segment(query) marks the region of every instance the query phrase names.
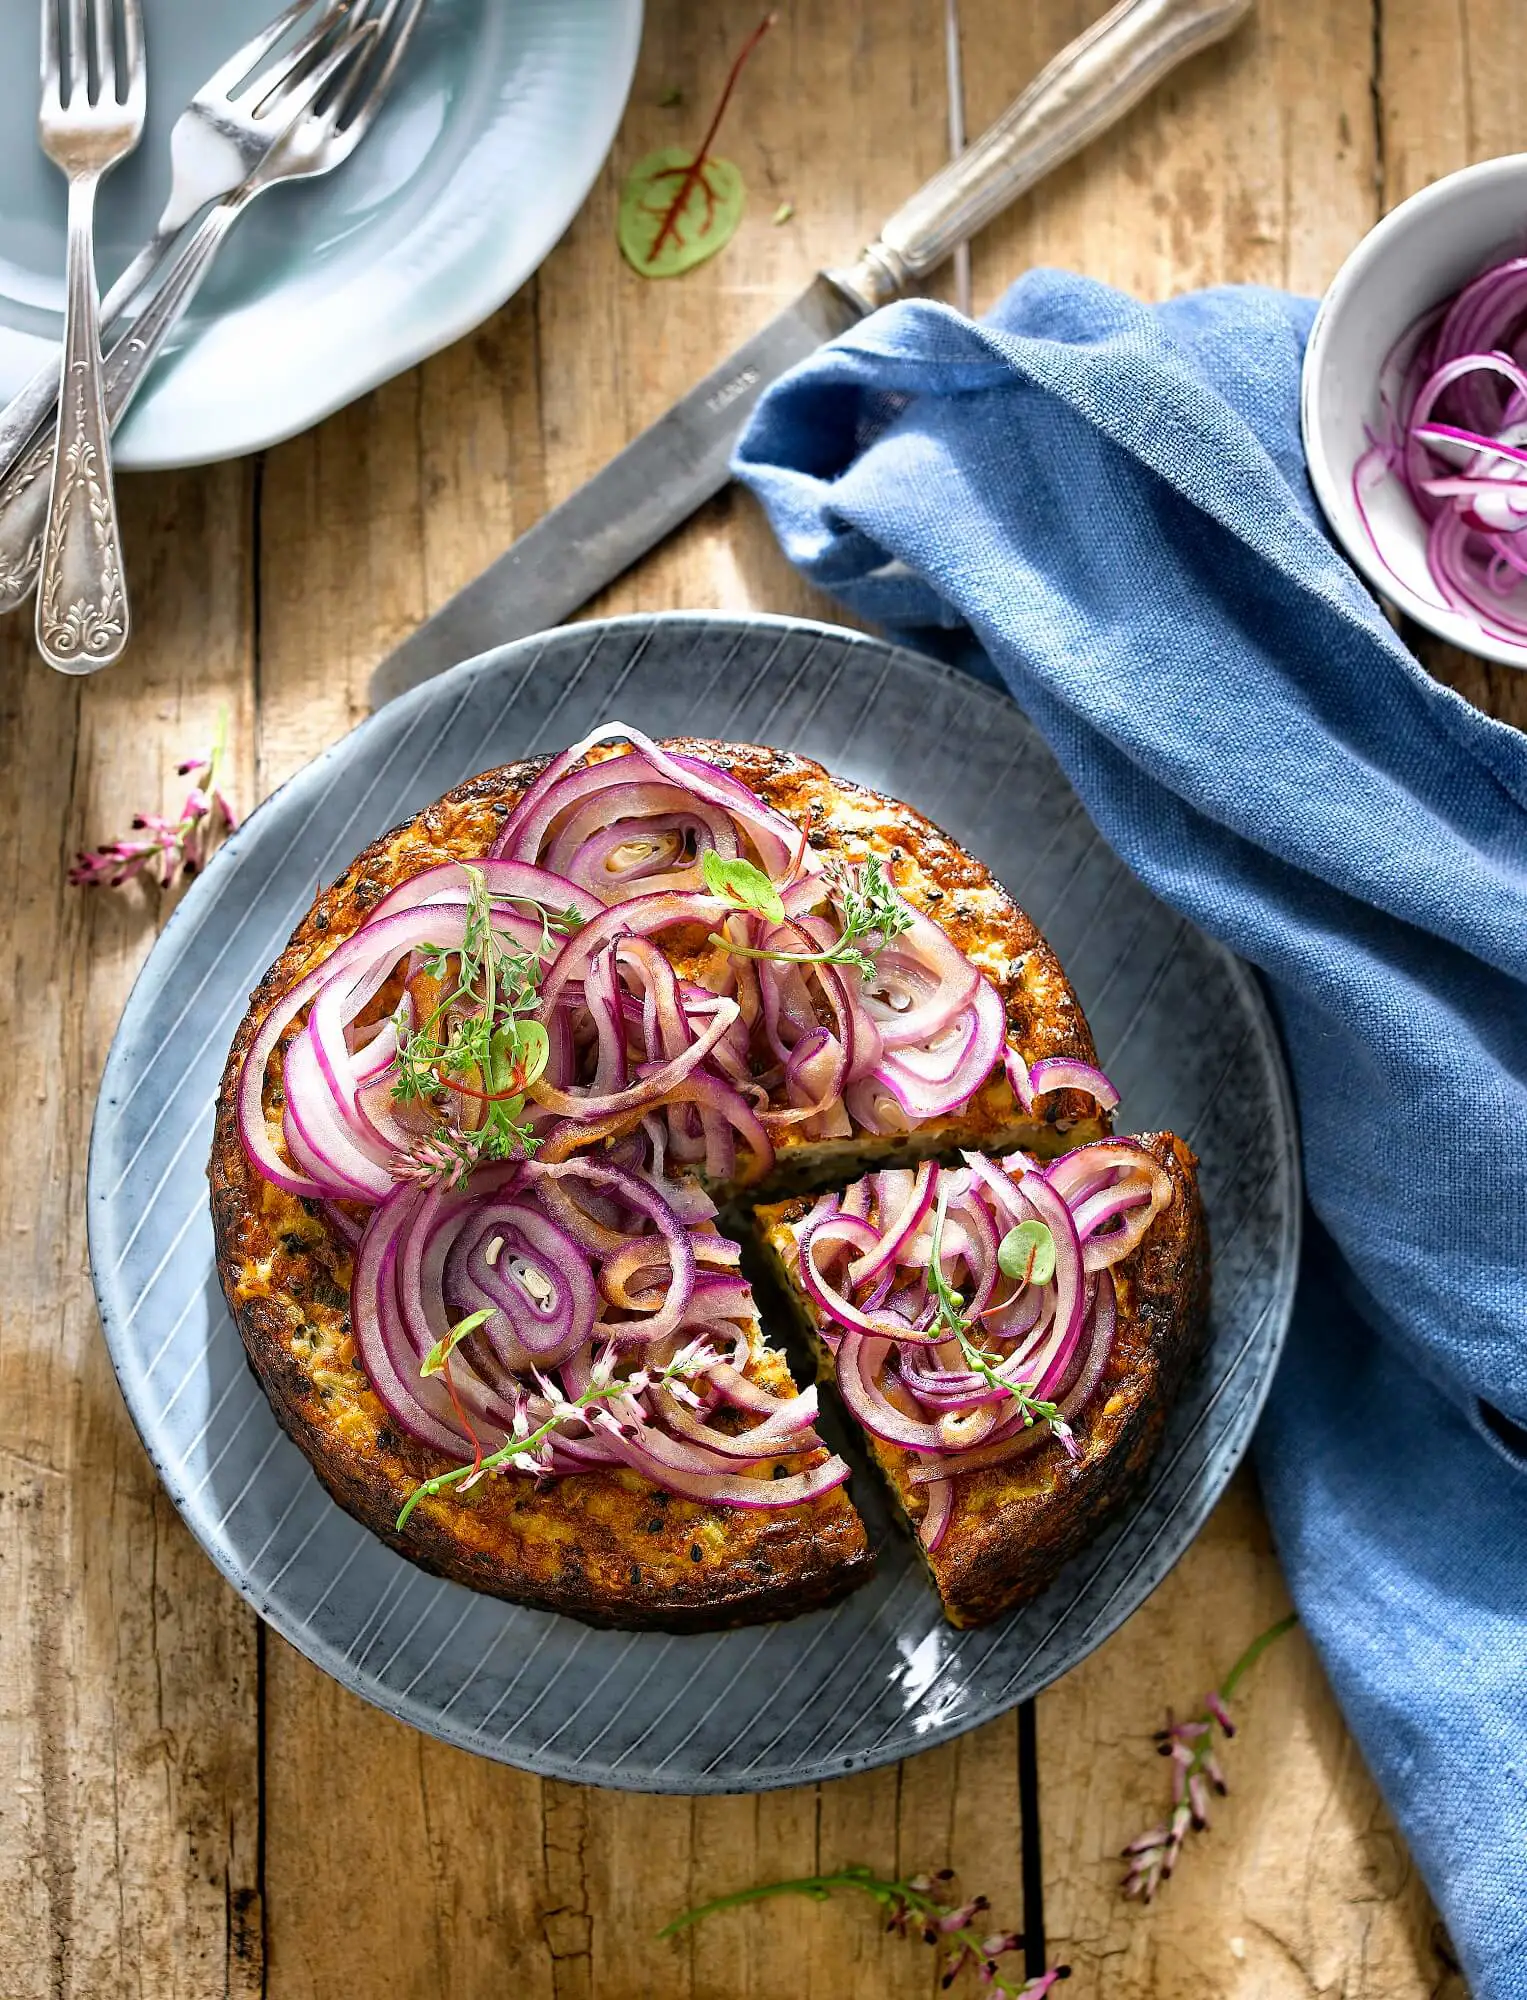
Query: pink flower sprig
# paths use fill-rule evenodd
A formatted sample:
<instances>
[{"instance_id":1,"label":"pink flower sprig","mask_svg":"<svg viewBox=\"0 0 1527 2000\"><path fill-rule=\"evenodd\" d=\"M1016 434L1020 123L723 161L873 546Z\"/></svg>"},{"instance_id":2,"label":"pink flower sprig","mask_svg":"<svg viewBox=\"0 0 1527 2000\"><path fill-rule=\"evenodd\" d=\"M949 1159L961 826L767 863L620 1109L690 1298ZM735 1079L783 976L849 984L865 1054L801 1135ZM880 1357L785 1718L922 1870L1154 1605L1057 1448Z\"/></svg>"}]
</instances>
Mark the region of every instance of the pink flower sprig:
<instances>
[{"instance_id":1,"label":"pink flower sprig","mask_svg":"<svg viewBox=\"0 0 1527 2000\"><path fill-rule=\"evenodd\" d=\"M205 863L219 835L236 829L240 818L222 779L226 752L226 721L221 717L212 745L181 760L176 767L178 776L196 774L178 820L154 813L136 813L131 821L132 835L78 853L67 874L72 885L118 887L154 869L161 888L169 888L178 875L193 876Z\"/></svg>"},{"instance_id":2,"label":"pink flower sprig","mask_svg":"<svg viewBox=\"0 0 1527 2000\"><path fill-rule=\"evenodd\" d=\"M940 1983L946 1991L967 1968L976 1970L980 1987L1016 2000L1041 2000L1058 1981L1069 1978L1069 1966L1056 1966L1020 1984L1002 1969L1000 1959L1023 1946L1021 1933L987 1931L983 1922L990 1905L984 1895L958 1902L953 1889L954 1871L947 1869L902 1880L882 1877L863 1864L850 1864L835 1872L756 1886L716 1898L682 1913L659 1931L659 1938L669 1938L706 1917L723 1910L783 1895L801 1895L823 1902L837 1889L854 1889L872 1897L886 1914L886 1929L904 1938L915 1934L941 1951Z\"/></svg>"},{"instance_id":3,"label":"pink flower sprig","mask_svg":"<svg viewBox=\"0 0 1527 2000\"><path fill-rule=\"evenodd\" d=\"M1124 1895L1150 1902L1162 1882L1172 1874L1189 1832L1208 1828L1210 1788L1223 1796L1229 1789L1215 1752L1215 1725L1228 1740L1236 1730L1227 1704L1237 1685L1266 1649L1298 1623L1297 1614L1289 1614L1259 1635L1236 1662L1217 1689L1207 1694L1201 1716L1178 1722L1168 1709L1166 1727L1154 1735L1159 1753L1172 1761L1172 1810L1169 1818L1131 1841L1122 1852L1131 1865L1122 1885Z\"/></svg>"}]
</instances>

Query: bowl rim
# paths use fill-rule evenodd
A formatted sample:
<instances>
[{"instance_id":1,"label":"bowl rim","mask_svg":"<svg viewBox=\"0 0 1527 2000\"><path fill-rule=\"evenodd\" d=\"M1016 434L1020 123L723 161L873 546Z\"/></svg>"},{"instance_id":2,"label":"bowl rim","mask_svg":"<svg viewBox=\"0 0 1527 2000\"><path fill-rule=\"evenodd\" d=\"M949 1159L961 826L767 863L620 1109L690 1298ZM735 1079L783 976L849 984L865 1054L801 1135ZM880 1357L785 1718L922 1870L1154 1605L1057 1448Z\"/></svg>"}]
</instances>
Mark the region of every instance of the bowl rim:
<instances>
[{"instance_id":1,"label":"bowl rim","mask_svg":"<svg viewBox=\"0 0 1527 2000\"><path fill-rule=\"evenodd\" d=\"M1336 317L1356 294L1376 263L1419 215L1455 199L1463 186L1527 176L1527 149L1476 162L1448 173L1420 188L1383 216L1352 248L1322 295L1308 336L1301 370L1299 421L1306 470L1327 527L1346 556L1378 594L1431 633L1479 658L1518 669L1527 669L1527 639L1517 642L1489 635L1465 615L1430 604L1389 568L1369 538L1350 533L1342 518L1346 500L1344 482L1331 463L1314 414L1315 391Z\"/></svg>"}]
</instances>

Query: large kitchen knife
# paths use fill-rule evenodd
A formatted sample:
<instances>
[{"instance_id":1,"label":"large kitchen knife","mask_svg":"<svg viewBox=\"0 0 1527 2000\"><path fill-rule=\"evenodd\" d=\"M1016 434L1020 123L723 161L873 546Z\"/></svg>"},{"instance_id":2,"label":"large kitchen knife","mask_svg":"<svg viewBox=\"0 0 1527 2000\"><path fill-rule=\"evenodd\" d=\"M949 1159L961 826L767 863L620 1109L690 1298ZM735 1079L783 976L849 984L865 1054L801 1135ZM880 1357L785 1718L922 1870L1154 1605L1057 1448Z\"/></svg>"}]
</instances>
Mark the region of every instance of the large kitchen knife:
<instances>
[{"instance_id":1,"label":"large kitchen knife","mask_svg":"<svg viewBox=\"0 0 1527 2000\"><path fill-rule=\"evenodd\" d=\"M900 208L851 267L820 274L801 296L426 621L374 671L370 689L373 707L484 649L560 623L639 559L727 483L732 450L761 393L793 365L922 278L1022 192L1116 121L1180 61L1228 34L1249 10L1253 0L1122 0L1058 56L989 129Z\"/></svg>"}]
</instances>

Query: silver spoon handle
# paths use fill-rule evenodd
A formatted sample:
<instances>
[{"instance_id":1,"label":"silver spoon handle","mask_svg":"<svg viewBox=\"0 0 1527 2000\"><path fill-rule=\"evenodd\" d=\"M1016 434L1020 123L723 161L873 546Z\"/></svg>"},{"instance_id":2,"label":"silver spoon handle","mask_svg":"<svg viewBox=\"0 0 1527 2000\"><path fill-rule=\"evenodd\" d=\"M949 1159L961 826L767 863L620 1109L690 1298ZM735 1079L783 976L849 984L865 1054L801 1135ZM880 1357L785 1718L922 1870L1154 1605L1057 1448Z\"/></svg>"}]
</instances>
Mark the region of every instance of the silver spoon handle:
<instances>
[{"instance_id":1,"label":"silver spoon handle","mask_svg":"<svg viewBox=\"0 0 1527 2000\"><path fill-rule=\"evenodd\" d=\"M194 297L216 253L248 196L235 195L212 207L182 245L152 300L117 339L104 363L104 397L106 425L114 431L160 351ZM42 535L48 474L54 459L52 411L44 409L42 421L34 426L26 450L0 481L0 615L21 605L36 585L42 562Z\"/></svg>"},{"instance_id":2,"label":"silver spoon handle","mask_svg":"<svg viewBox=\"0 0 1527 2000\"><path fill-rule=\"evenodd\" d=\"M96 176L74 175L69 184L66 328L51 490L41 545L36 634L38 647L47 663L66 673L90 672L118 660L126 646L130 623L111 464L93 254L93 210Z\"/></svg>"},{"instance_id":3,"label":"silver spoon handle","mask_svg":"<svg viewBox=\"0 0 1527 2000\"><path fill-rule=\"evenodd\" d=\"M931 271L1023 192L1121 118L1175 65L1229 33L1251 9L1254 0L1122 0L1054 59L988 130L913 195L886 223L877 239L850 269L829 275L869 310L889 302Z\"/></svg>"}]
</instances>

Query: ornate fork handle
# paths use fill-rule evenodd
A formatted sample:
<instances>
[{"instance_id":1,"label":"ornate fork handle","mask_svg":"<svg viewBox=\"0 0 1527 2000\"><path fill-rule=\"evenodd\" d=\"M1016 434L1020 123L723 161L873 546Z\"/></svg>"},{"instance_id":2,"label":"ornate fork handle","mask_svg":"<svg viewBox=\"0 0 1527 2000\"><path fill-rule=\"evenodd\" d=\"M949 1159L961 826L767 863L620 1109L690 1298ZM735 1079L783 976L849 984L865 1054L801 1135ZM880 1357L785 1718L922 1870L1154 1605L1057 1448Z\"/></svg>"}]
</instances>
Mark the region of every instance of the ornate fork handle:
<instances>
[{"instance_id":1,"label":"ornate fork handle","mask_svg":"<svg viewBox=\"0 0 1527 2000\"><path fill-rule=\"evenodd\" d=\"M62 671L88 672L117 660L126 647L130 622L111 467L92 250L92 219L96 176L71 177L68 203L67 330L48 516L41 541L37 641L45 660Z\"/></svg>"},{"instance_id":2,"label":"ornate fork handle","mask_svg":"<svg viewBox=\"0 0 1527 2000\"><path fill-rule=\"evenodd\" d=\"M164 343L186 309L244 202L230 197L210 210L178 253L154 297L119 338L104 361L104 422L110 430L116 427ZM55 453L50 411L33 435L29 448L0 483L0 614L21 605L36 585L43 560L43 532L48 492L46 476ZM92 653L90 666L115 655Z\"/></svg>"}]
</instances>

